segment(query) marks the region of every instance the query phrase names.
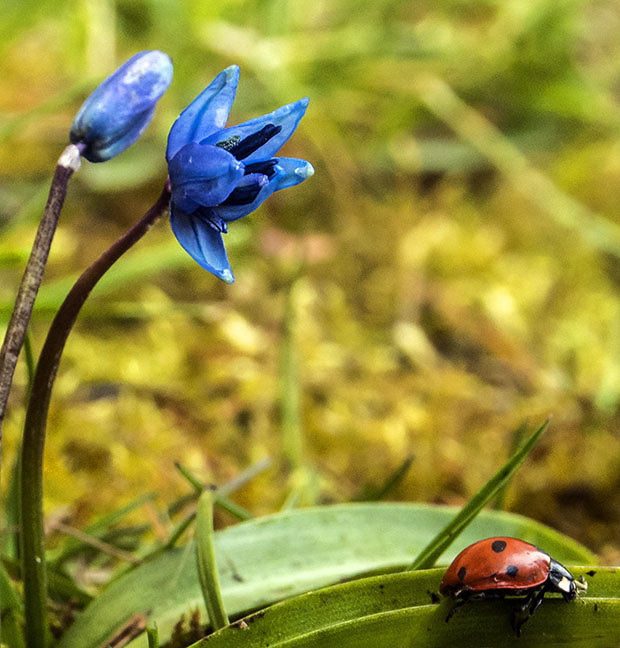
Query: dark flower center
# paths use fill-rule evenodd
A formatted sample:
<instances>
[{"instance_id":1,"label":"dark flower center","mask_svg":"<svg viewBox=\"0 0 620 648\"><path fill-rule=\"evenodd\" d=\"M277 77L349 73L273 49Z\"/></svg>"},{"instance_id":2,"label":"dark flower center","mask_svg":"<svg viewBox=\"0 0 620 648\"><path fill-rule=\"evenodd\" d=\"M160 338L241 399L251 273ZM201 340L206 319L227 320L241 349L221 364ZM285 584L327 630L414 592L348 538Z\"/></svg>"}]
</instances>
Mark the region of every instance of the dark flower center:
<instances>
[{"instance_id":1,"label":"dark flower center","mask_svg":"<svg viewBox=\"0 0 620 648\"><path fill-rule=\"evenodd\" d=\"M219 206L236 206L250 204L256 197L260 190L260 185L251 185L249 186L235 189Z\"/></svg>"},{"instance_id":2,"label":"dark flower center","mask_svg":"<svg viewBox=\"0 0 620 648\"><path fill-rule=\"evenodd\" d=\"M282 126L271 124L267 124L259 131L255 132L243 139L238 135L234 135L227 139L217 143L216 146L223 148L232 154L238 160L242 160L246 158L276 135L282 130Z\"/></svg>"},{"instance_id":3,"label":"dark flower center","mask_svg":"<svg viewBox=\"0 0 620 648\"><path fill-rule=\"evenodd\" d=\"M247 205L254 201L260 191L267 183L264 176L259 176L255 181L249 182L246 184L240 184L235 189L219 206L232 206Z\"/></svg>"},{"instance_id":4,"label":"dark flower center","mask_svg":"<svg viewBox=\"0 0 620 648\"><path fill-rule=\"evenodd\" d=\"M278 160L274 158L268 160L247 164L245 167L245 183L242 181L220 205L225 206L232 206L247 205L254 201L260 191L266 183L265 178L269 180L273 177ZM251 174L260 175L255 181L251 181L246 177Z\"/></svg>"}]
</instances>

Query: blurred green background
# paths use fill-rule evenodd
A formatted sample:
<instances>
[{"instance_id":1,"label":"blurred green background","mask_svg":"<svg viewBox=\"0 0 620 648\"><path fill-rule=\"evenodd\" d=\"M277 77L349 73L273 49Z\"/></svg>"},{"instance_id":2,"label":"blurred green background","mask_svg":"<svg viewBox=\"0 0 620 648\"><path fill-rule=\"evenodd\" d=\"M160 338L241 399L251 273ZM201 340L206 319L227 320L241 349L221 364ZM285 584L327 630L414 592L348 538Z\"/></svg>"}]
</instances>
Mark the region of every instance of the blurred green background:
<instances>
[{"instance_id":1,"label":"blurred green background","mask_svg":"<svg viewBox=\"0 0 620 648\"><path fill-rule=\"evenodd\" d=\"M158 495L136 515L154 523L162 506L189 489L172 465L180 460L205 480L221 484L264 456L274 464L237 494L237 500L258 515L279 509L286 501L307 504L373 497L411 456L411 467L389 498L459 504L474 493L508 457L516 428L527 418L535 426L552 414L551 428L506 493L505 506L562 529L615 563L620 559L620 41L619 0L316 0L178 0L5 0L0 11L0 327L5 327L57 159L66 144L72 117L93 86L139 49L162 49L174 58L175 78L145 135L131 149L104 165L85 163L72 181L32 326L33 348L39 350L53 313L78 273L154 203L166 176L164 150L167 133L178 113L223 68L236 62L243 72L230 123L242 121L309 95L309 111L284 151L312 161L317 174L295 190L280 192L249 217L233 225L226 241L236 281L230 288L191 262L163 221L112 270L87 303L66 349L53 397L46 456L46 512L49 518L78 528L149 490ZM3 468L12 464L23 419L27 369L21 363L5 428Z\"/></svg>"}]
</instances>

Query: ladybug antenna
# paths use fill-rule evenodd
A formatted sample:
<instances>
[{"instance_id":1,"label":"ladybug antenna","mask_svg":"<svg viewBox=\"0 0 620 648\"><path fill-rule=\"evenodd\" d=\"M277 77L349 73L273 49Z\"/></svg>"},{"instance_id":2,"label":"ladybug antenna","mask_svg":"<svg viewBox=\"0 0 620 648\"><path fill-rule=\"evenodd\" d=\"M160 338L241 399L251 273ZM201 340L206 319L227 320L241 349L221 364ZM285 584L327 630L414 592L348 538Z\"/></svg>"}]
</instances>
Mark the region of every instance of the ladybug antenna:
<instances>
[{"instance_id":1,"label":"ladybug antenna","mask_svg":"<svg viewBox=\"0 0 620 648\"><path fill-rule=\"evenodd\" d=\"M579 578L574 581L575 588L576 598L580 598L579 597L580 592L585 594L588 589L588 584L582 573Z\"/></svg>"}]
</instances>

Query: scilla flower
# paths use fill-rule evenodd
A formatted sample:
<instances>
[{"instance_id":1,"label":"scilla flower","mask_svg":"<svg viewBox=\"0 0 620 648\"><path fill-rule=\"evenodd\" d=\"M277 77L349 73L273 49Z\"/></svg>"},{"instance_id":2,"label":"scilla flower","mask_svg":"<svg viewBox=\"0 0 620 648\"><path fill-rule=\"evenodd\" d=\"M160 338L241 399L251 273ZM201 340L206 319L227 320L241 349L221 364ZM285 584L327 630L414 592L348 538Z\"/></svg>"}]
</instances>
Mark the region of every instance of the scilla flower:
<instances>
[{"instance_id":1,"label":"scilla flower","mask_svg":"<svg viewBox=\"0 0 620 648\"><path fill-rule=\"evenodd\" d=\"M271 113L236 126L224 128L235 96L239 75L239 67L231 66L219 74L207 88L183 111L172 127L168 139L167 156L172 193L171 208L171 227L182 247L203 267L227 283L232 283L234 279L223 243L222 234L227 232L229 223L245 216L256 209L267 197L277 190L296 185L315 173L312 165L303 160L273 156L290 137L306 110L308 98L286 105Z\"/></svg>"},{"instance_id":2,"label":"scilla flower","mask_svg":"<svg viewBox=\"0 0 620 648\"><path fill-rule=\"evenodd\" d=\"M92 162L106 161L122 152L137 140L152 119L157 102L170 85L173 73L172 62L167 55L157 50L140 52L132 57L99 85L84 102L74 120L70 132L71 143L84 145L83 155Z\"/></svg>"}]
</instances>

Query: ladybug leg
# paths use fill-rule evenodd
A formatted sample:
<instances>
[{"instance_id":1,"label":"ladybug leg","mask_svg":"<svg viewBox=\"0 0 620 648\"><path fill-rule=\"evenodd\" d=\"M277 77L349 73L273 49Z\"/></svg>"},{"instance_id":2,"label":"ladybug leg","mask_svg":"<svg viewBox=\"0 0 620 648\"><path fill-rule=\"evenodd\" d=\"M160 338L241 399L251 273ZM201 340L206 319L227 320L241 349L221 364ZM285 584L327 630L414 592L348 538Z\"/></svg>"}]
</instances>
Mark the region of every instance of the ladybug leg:
<instances>
[{"instance_id":1,"label":"ladybug leg","mask_svg":"<svg viewBox=\"0 0 620 648\"><path fill-rule=\"evenodd\" d=\"M541 604L547 590L546 586L538 590L534 590L527 595L522 605L518 607L513 614L511 621L512 627L517 637L520 637L522 625L531 617Z\"/></svg>"},{"instance_id":2,"label":"ladybug leg","mask_svg":"<svg viewBox=\"0 0 620 648\"><path fill-rule=\"evenodd\" d=\"M458 600L456 599L451 609L446 618L446 624L456 612L459 609L467 603L472 600L481 600L485 599L489 597L486 592L475 592L468 591L460 593Z\"/></svg>"},{"instance_id":3,"label":"ladybug leg","mask_svg":"<svg viewBox=\"0 0 620 648\"><path fill-rule=\"evenodd\" d=\"M534 613L542 603L544 596L547 591L547 588L543 587L540 591L534 595L530 604L528 612L529 612L529 616L533 615Z\"/></svg>"},{"instance_id":4,"label":"ladybug leg","mask_svg":"<svg viewBox=\"0 0 620 648\"><path fill-rule=\"evenodd\" d=\"M464 597L456 600L446 617L445 621L447 624L452 617L457 611L460 608L468 602L468 598Z\"/></svg>"}]
</instances>

